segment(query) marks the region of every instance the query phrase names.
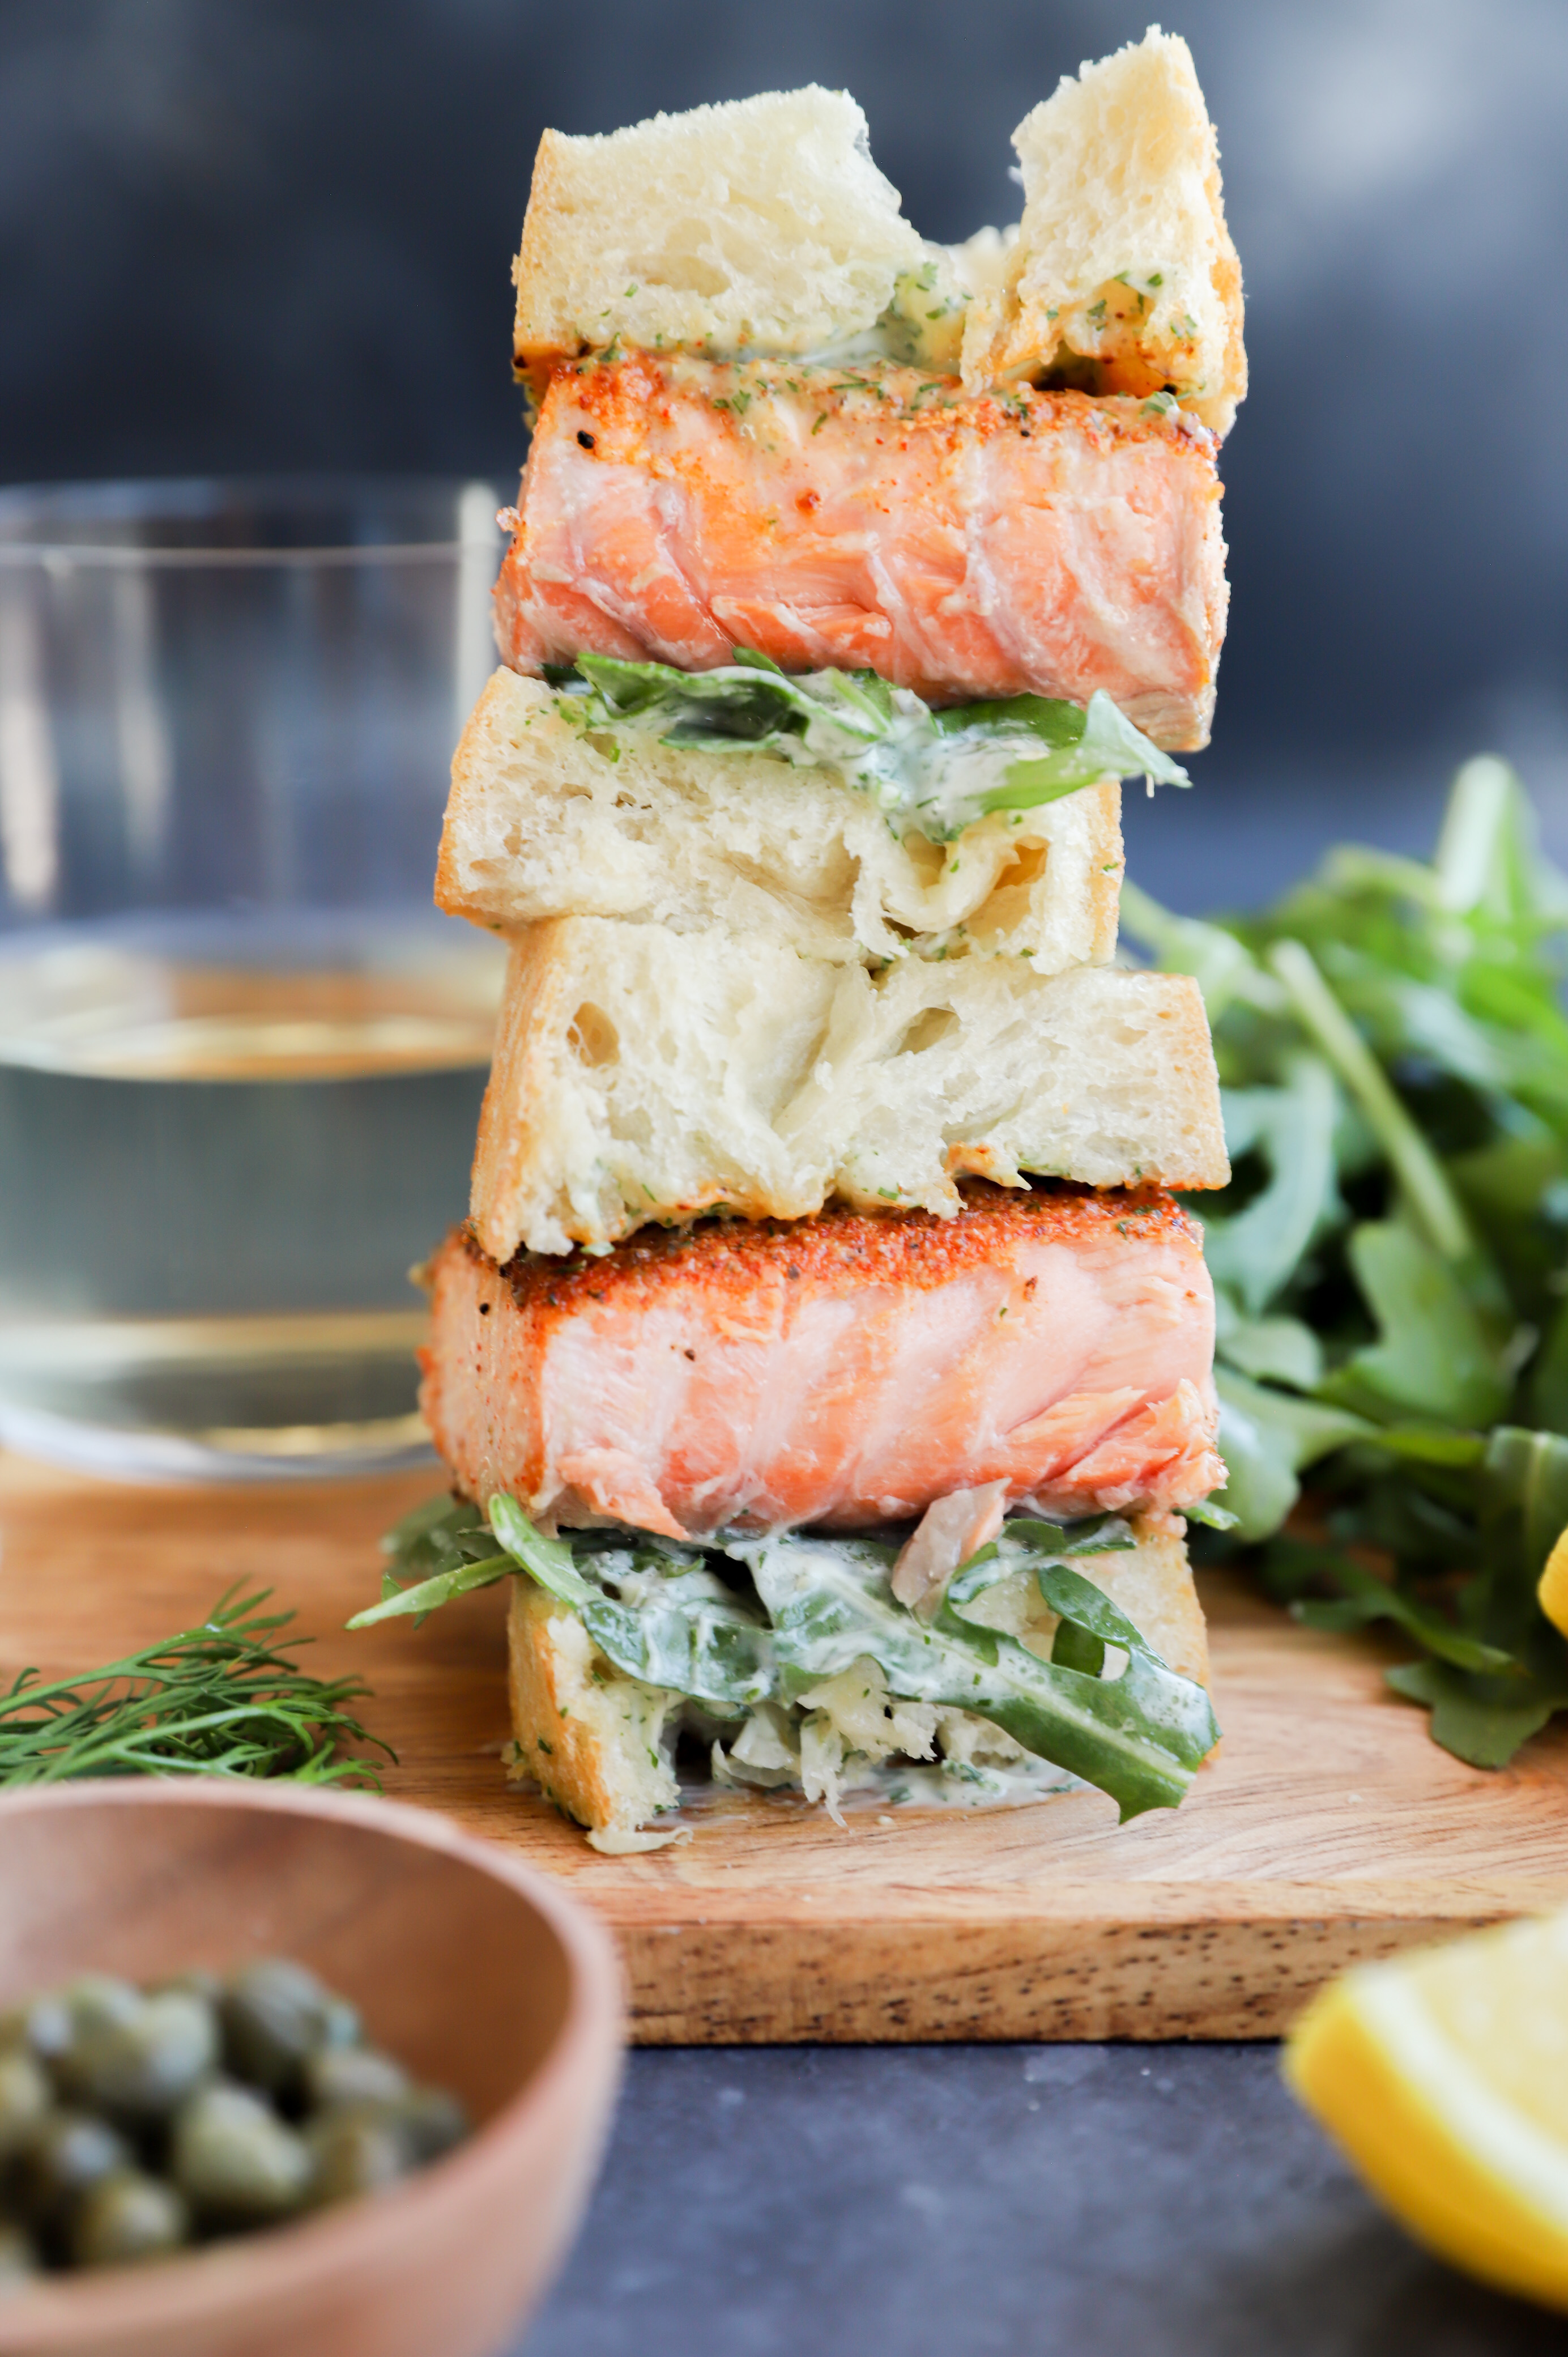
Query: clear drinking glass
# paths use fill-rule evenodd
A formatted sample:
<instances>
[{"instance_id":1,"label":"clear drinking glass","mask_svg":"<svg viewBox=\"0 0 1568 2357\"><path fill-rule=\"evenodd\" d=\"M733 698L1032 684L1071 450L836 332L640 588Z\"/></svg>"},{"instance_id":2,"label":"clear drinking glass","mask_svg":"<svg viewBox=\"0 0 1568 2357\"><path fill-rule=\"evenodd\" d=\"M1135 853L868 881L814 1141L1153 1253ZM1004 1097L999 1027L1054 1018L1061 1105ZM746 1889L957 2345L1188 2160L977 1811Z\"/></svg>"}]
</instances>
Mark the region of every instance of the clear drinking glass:
<instances>
[{"instance_id":1,"label":"clear drinking glass","mask_svg":"<svg viewBox=\"0 0 1568 2357\"><path fill-rule=\"evenodd\" d=\"M466 1208L467 1177L500 982L500 945L432 909L431 883L452 743L492 661L488 598L499 554L492 488L453 480L339 479L103 485L0 493L0 1442L100 1470L151 1476L323 1474L417 1460L426 1447L413 1407L423 1311L408 1273Z\"/></svg>"}]
</instances>

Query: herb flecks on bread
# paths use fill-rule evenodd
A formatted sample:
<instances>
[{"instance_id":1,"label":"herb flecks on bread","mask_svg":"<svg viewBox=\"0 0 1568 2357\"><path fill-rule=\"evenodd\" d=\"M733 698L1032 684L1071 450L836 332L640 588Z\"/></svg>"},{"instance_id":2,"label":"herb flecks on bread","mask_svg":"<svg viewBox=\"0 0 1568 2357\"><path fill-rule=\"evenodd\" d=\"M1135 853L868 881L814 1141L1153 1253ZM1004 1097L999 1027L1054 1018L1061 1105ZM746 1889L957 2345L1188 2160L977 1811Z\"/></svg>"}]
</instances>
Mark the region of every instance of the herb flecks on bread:
<instances>
[{"instance_id":1,"label":"herb flecks on bread","mask_svg":"<svg viewBox=\"0 0 1568 2357\"><path fill-rule=\"evenodd\" d=\"M1144 39L1083 69L1027 116L1015 135L1026 195L1023 220L996 290L970 306L963 340L964 382L975 389L1023 379L1077 386L1095 393L1165 394L1224 435L1247 386L1240 264L1224 219L1217 142L1186 41L1152 28Z\"/></svg>"}]
</instances>

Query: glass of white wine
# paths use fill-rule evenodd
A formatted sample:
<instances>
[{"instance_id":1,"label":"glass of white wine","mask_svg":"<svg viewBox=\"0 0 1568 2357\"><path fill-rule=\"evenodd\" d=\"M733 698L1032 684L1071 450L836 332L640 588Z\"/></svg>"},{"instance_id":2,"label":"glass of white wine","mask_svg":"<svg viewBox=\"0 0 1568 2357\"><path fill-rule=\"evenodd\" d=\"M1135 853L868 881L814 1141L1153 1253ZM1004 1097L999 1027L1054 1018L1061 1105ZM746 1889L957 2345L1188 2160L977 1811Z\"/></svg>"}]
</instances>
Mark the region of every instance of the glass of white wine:
<instances>
[{"instance_id":1,"label":"glass of white wine","mask_svg":"<svg viewBox=\"0 0 1568 2357\"><path fill-rule=\"evenodd\" d=\"M447 479L332 479L88 486L0 493L0 1444L104 1472L152 1478L315 1476L416 1462L427 1449L415 1405L422 1308L409 1272L466 1209L467 1168L500 985L501 945L434 912L431 885L452 743L492 661L488 599L499 555L492 488Z\"/></svg>"}]
</instances>

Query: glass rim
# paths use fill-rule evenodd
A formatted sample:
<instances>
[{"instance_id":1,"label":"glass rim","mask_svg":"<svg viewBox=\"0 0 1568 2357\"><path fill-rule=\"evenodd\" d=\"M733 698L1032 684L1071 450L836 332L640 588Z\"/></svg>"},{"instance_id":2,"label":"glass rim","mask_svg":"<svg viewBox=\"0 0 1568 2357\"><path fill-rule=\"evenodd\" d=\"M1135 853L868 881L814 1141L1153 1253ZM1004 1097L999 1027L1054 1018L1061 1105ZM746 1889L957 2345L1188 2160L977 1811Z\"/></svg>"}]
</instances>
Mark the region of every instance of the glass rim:
<instances>
[{"instance_id":1,"label":"glass rim","mask_svg":"<svg viewBox=\"0 0 1568 2357\"><path fill-rule=\"evenodd\" d=\"M273 475L126 478L0 487L0 569L44 568L56 573L79 567L175 570L401 565L448 562L472 552L494 552L501 538L492 516L501 499L491 483L478 475L321 470ZM355 499L446 496L460 522L464 497L481 493L488 518L485 531L431 538L337 540L295 544L153 544L108 537L114 525L215 516L226 506L278 507L288 503L348 504ZM93 500L102 502L103 539L66 537L60 528L74 507L90 531ZM27 539L4 537L10 520L37 527Z\"/></svg>"}]
</instances>

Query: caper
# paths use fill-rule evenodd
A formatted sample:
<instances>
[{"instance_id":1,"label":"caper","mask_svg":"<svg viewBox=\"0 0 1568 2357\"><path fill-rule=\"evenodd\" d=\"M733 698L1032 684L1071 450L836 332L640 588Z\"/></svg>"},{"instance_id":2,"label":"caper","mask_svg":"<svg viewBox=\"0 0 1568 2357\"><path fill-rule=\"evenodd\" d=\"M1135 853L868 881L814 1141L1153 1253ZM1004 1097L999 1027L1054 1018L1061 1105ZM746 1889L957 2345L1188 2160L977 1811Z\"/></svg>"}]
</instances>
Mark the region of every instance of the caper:
<instances>
[{"instance_id":1,"label":"caper","mask_svg":"<svg viewBox=\"0 0 1568 2357\"><path fill-rule=\"evenodd\" d=\"M325 2047L307 2058L302 2071L302 2087L307 2106L314 2110L346 2104L397 2102L411 2092L408 2073L391 2057L371 2047Z\"/></svg>"},{"instance_id":2,"label":"caper","mask_svg":"<svg viewBox=\"0 0 1568 2357\"><path fill-rule=\"evenodd\" d=\"M464 2140L469 2130L465 2107L454 2097L439 2088L416 2087L393 2108L398 2126L408 2145L414 2167L423 2166L435 2159Z\"/></svg>"},{"instance_id":3,"label":"caper","mask_svg":"<svg viewBox=\"0 0 1568 2357\"><path fill-rule=\"evenodd\" d=\"M70 2018L61 1994L51 1991L8 2010L0 2019L0 2050L9 2050L20 2045L46 2062L65 2047L70 2037Z\"/></svg>"},{"instance_id":4,"label":"caper","mask_svg":"<svg viewBox=\"0 0 1568 2357\"><path fill-rule=\"evenodd\" d=\"M178 2247L189 2237L190 2221L187 2204L175 2188L135 2169L124 2169L102 2179L80 2201L71 2222L68 2244L71 2258L80 2266L96 2266L128 2264L158 2256Z\"/></svg>"},{"instance_id":5,"label":"caper","mask_svg":"<svg viewBox=\"0 0 1568 2357\"><path fill-rule=\"evenodd\" d=\"M131 2019L145 2001L140 1988L118 1976L98 1974L80 1975L59 1993L70 2018L72 2039L86 2030Z\"/></svg>"},{"instance_id":6,"label":"caper","mask_svg":"<svg viewBox=\"0 0 1568 2357\"><path fill-rule=\"evenodd\" d=\"M65 2219L76 2202L95 2182L130 2163L132 2156L124 2139L106 2123L85 2113L62 2109L47 2114L20 2143L14 2157L14 2183L22 2215L47 2226Z\"/></svg>"},{"instance_id":7,"label":"caper","mask_svg":"<svg viewBox=\"0 0 1568 2357\"><path fill-rule=\"evenodd\" d=\"M325 1988L308 1970L287 1960L266 1959L243 1969L231 1983L221 2005L227 2066L239 2077L275 2093L295 2088L306 2057L323 2047L352 2045L359 2034L359 2018L354 2007Z\"/></svg>"},{"instance_id":8,"label":"caper","mask_svg":"<svg viewBox=\"0 0 1568 2357\"><path fill-rule=\"evenodd\" d=\"M19 2225L0 2221L0 2298L25 2287L41 2270L38 2255L29 2236Z\"/></svg>"},{"instance_id":9,"label":"caper","mask_svg":"<svg viewBox=\"0 0 1568 2357\"><path fill-rule=\"evenodd\" d=\"M0 2050L0 2159L7 2158L17 2149L52 2105L54 2098L52 2084L44 2070L26 2047Z\"/></svg>"},{"instance_id":10,"label":"caper","mask_svg":"<svg viewBox=\"0 0 1568 2357\"><path fill-rule=\"evenodd\" d=\"M224 1991L223 1982L217 1974L202 1968L194 1968L167 1977L153 1986L148 1993L155 1996L175 1993L195 1996L214 2007L220 2004Z\"/></svg>"},{"instance_id":11,"label":"caper","mask_svg":"<svg viewBox=\"0 0 1568 2357\"><path fill-rule=\"evenodd\" d=\"M315 2162L311 2195L313 2202L328 2203L380 2190L400 2179L416 2164L395 2113L372 2104L331 2112L311 2125L305 2134Z\"/></svg>"},{"instance_id":12,"label":"caper","mask_svg":"<svg viewBox=\"0 0 1568 2357\"><path fill-rule=\"evenodd\" d=\"M69 2095L137 2122L153 2121L169 2113L216 2064L219 2047L218 2029L210 2007L199 1996L172 1991L145 1998L132 1991L133 2003L71 2002L73 2038L53 2064L57 2079Z\"/></svg>"},{"instance_id":13,"label":"caper","mask_svg":"<svg viewBox=\"0 0 1568 2357\"><path fill-rule=\"evenodd\" d=\"M311 2157L303 2138L279 2119L263 2099L249 2089L220 2083L198 2089L175 2114L169 2147L169 2174L193 2208L207 2217L260 2220L285 2215L303 2203L313 2174Z\"/></svg>"}]
</instances>

